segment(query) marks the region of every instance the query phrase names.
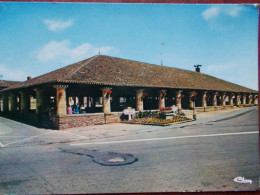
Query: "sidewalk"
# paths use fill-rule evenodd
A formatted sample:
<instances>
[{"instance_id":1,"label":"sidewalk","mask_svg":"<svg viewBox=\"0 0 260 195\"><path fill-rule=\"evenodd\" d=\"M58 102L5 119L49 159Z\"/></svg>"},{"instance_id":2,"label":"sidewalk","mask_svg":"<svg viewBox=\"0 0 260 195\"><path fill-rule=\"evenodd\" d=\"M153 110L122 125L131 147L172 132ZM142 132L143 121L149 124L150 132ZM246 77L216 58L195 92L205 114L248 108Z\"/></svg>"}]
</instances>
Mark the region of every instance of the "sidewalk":
<instances>
[{"instance_id":1,"label":"sidewalk","mask_svg":"<svg viewBox=\"0 0 260 195\"><path fill-rule=\"evenodd\" d=\"M195 112L196 116L197 116L197 120L208 118L215 117L217 116L226 114L235 112L236 111L243 109L244 108L240 108L236 107L235 108L223 110L212 111L206 112ZM186 116L187 117L192 119L193 117L193 110L184 110L184 112Z\"/></svg>"},{"instance_id":2,"label":"sidewalk","mask_svg":"<svg viewBox=\"0 0 260 195\"><path fill-rule=\"evenodd\" d=\"M116 137L129 135L156 131L182 127L199 124L216 121L231 118L251 111L259 108L256 106L253 107L239 108L223 110L206 112L197 113L197 120L168 126L157 126L145 125L133 124L119 123L103 125L99 125L86 127L81 127L62 130L68 133L75 134L85 137L87 140L100 139ZM186 112L186 116L192 118L192 113ZM191 113L191 117L189 116Z\"/></svg>"}]
</instances>

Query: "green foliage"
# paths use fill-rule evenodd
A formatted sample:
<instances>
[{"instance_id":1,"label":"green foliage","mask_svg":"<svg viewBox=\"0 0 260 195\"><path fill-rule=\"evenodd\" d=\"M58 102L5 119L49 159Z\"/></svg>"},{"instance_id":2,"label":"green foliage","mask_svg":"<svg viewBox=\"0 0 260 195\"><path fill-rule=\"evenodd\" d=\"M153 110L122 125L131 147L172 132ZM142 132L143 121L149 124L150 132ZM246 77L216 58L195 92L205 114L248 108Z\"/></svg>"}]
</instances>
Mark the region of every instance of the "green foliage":
<instances>
[{"instance_id":1,"label":"green foliage","mask_svg":"<svg viewBox=\"0 0 260 195\"><path fill-rule=\"evenodd\" d=\"M128 115L126 115L122 114L120 117L120 119L121 121L128 120Z\"/></svg>"},{"instance_id":2,"label":"green foliage","mask_svg":"<svg viewBox=\"0 0 260 195\"><path fill-rule=\"evenodd\" d=\"M147 111L141 112L140 110L140 112L136 114L136 118L155 118L159 117L159 113L156 111L151 112L153 111Z\"/></svg>"}]
</instances>

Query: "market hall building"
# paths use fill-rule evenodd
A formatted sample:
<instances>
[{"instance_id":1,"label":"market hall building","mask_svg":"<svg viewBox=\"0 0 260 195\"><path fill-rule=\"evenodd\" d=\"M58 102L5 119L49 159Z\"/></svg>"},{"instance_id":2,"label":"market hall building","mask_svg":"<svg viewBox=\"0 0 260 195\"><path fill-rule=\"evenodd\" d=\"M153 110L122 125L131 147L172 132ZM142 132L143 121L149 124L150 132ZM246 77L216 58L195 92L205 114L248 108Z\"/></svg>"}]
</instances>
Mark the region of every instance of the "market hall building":
<instances>
[{"instance_id":1,"label":"market hall building","mask_svg":"<svg viewBox=\"0 0 260 195\"><path fill-rule=\"evenodd\" d=\"M123 109L130 107L134 108L138 111L149 110L157 110L163 107L169 107L174 105L181 109L192 109L195 104L196 110L204 111L233 108L235 106L250 106L258 104L258 92L202 73L200 73L198 67L196 71L191 71L145 63L102 55L98 55L93 57L51 72L34 78L28 77L27 81L15 84L0 91L0 106L1 115L5 116L14 116L19 118L41 122L48 121L57 129L61 129L107 123L119 122ZM84 108L84 112L77 114L67 114L67 107L76 105Z\"/></svg>"}]
</instances>

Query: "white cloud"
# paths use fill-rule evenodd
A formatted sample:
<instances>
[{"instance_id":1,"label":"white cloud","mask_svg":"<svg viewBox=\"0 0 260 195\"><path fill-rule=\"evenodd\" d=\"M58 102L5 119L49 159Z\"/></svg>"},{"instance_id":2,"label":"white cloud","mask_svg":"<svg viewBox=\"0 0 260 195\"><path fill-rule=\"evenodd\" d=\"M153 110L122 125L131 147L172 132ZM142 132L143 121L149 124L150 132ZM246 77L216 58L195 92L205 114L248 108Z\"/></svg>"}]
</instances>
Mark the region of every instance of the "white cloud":
<instances>
[{"instance_id":1,"label":"white cloud","mask_svg":"<svg viewBox=\"0 0 260 195\"><path fill-rule=\"evenodd\" d=\"M205 73L224 80L240 85L246 87L256 90L258 90L258 80L257 71L255 71L255 75L252 67L252 70L247 70L247 74L245 74L245 70L243 64L243 63L231 61L232 62L227 62L219 64L214 64L208 65L205 69Z\"/></svg>"},{"instance_id":2,"label":"white cloud","mask_svg":"<svg viewBox=\"0 0 260 195\"><path fill-rule=\"evenodd\" d=\"M100 54L108 54L112 52L114 52L114 48L109 46L95 47L92 45L88 43L84 43L73 48L70 41L66 40L60 42L56 41L51 41L45 45L36 52L36 58L41 61L45 61L57 60L63 63L70 63L90 57L98 54L100 49Z\"/></svg>"},{"instance_id":3,"label":"white cloud","mask_svg":"<svg viewBox=\"0 0 260 195\"><path fill-rule=\"evenodd\" d=\"M211 7L209 8L202 13L202 15L205 20L209 20L210 19L218 16L220 11L218 7Z\"/></svg>"},{"instance_id":4,"label":"white cloud","mask_svg":"<svg viewBox=\"0 0 260 195\"><path fill-rule=\"evenodd\" d=\"M242 9L242 7L234 6L236 7L234 7L231 9L227 9L226 12L227 14L233 17L234 17L238 16Z\"/></svg>"},{"instance_id":5,"label":"white cloud","mask_svg":"<svg viewBox=\"0 0 260 195\"><path fill-rule=\"evenodd\" d=\"M28 73L25 72L19 69L10 67L10 66L2 64L0 64L0 75L3 75L3 78L1 79L5 80L20 81L25 81L27 79Z\"/></svg>"},{"instance_id":6,"label":"white cloud","mask_svg":"<svg viewBox=\"0 0 260 195\"><path fill-rule=\"evenodd\" d=\"M65 29L71 26L72 26L73 22L73 21L74 20L70 19L66 21L60 20L54 20L46 19L42 22L47 26L48 30L53 31L57 31Z\"/></svg>"},{"instance_id":7,"label":"white cloud","mask_svg":"<svg viewBox=\"0 0 260 195\"><path fill-rule=\"evenodd\" d=\"M216 5L205 10L202 14L203 18L207 21L217 18L224 15L226 16L237 17L240 13L242 10L242 6L232 5L233 6Z\"/></svg>"},{"instance_id":8,"label":"white cloud","mask_svg":"<svg viewBox=\"0 0 260 195\"><path fill-rule=\"evenodd\" d=\"M237 65L233 62L230 62L221 64L213 65L215 64L209 65L207 66L205 72L207 74L218 76L219 75L223 75L229 71L235 68L236 66Z\"/></svg>"}]
</instances>

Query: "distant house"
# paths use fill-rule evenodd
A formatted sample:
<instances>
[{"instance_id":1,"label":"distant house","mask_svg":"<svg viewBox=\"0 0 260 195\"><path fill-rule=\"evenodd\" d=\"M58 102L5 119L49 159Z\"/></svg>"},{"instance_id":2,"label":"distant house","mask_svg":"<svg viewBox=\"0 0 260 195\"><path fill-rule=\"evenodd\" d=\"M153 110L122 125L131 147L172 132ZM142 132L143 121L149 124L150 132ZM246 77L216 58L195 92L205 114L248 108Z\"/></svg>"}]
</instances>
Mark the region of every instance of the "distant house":
<instances>
[{"instance_id":1,"label":"distant house","mask_svg":"<svg viewBox=\"0 0 260 195\"><path fill-rule=\"evenodd\" d=\"M23 113L22 116L33 119L42 120L51 116L52 121L56 128L61 129L72 127L106 123L119 121L119 117L123 109L130 107L134 108L138 111L149 110L154 110L164 107L175 105L180 109L190 109L194 106L193 101L198 109L202 107L204 111L211 109L231 108L235 106L248 106L258 104L258 92L254 90L232 83L196 71L191 71L145 63L102 55L98 55L93 57L51 72L35 78L30 78L26 81L9 87L0 91L0 97L3 103L1 109L1 113ZM80 114L76 114L68 115L66 110L69 105L74 109L77 105L85 110ZM36 107L35 112L32 108L31 99L36 99Z\"/></svg>"}]
</instances>

